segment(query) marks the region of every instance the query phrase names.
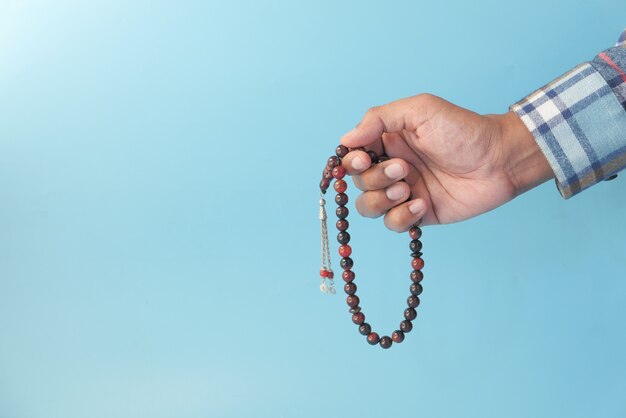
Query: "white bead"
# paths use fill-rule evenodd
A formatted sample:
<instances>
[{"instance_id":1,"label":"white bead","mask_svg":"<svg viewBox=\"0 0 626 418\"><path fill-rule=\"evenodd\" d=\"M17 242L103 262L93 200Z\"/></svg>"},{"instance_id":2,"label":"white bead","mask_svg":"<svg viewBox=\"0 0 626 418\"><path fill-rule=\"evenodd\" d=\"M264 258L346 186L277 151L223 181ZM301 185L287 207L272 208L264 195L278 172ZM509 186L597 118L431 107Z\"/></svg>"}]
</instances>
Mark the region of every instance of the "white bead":
<instances>
[{"instance_id":1,"label":"white bead","mask_svg":"<svg viewBox=\"0 0 626 418\"><path fill-rule=\"evenodd\" d=\"M320 286L320 290L324 293L327 293L328 292L328 288L325 282L323 282Z\"/></svg>"}]
</instances>

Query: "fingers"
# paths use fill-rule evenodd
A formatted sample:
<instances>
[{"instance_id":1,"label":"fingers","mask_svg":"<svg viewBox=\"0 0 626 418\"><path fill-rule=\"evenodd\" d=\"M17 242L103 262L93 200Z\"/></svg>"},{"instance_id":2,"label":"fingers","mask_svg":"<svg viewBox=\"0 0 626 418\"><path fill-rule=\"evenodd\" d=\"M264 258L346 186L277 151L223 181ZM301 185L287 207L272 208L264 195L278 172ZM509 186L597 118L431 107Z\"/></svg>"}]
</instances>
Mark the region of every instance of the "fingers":
<instances>
[{"instance_id":1,"label":"fingers","mask_svg":"<svg viewBox=\"0 0 626 418\"><path fill-rule=\"evenodd\" d=\"M427 118L427 110L429 103L438 98L427 94L420 95L396 101L382 106L374 107L368 110L361 121L356 127L341 138L340 143L348 147L353 148L367 146L382 138L383 133L398 132L405 129L413 131Z\"/></svg>"},{"instance_id":2,"label":"fingers","mask_svg":"<svg viewBox=\"0 0 626 418\"><path fill-rule=\"evenodd\" d=\"M400 180L406 178L411 169L408 163L401 159L395 158L375 165L364 171L353 176L353 181L356 187L363 191L370 191L385 188Z\"/></svg>"},{"instance_id":3,"label":"fingers","mask_svg":"<svg viewBox=\"0 0 626 418\"><path fill-rule=\"evenodd\" d=\"M418 198L404 203L389 210L384 217L384 224L389 229L398 232L405 232L413 225L419 222L426 214L426 202L422 199Z\"/></svg>"},{"instance_id":4,"label":"fingers","mask_svg":"<svg viewBox=\"0 0 626 418\"><path fill-rule=\"evenodd\" d=\"M370 167L372 163L370 157L366 152L362 151L350 151L342 160L342 164L346 169L347 174L352 175L356 175L366 170Z\"/></svg>"},{"instance_id":5,"label":"fingers","mask_svg":"<svg viewBox=\"0 0 626 418\"><path fill-rule=\"evenodd\" d=\"M395 206L398 205L410 197L410 189L407 183L403 182L398 182L385 189L375 190L362 193L356 200L355 205L358 212L363 216L373 218L380 216Z\"/></svg>"}]
</instances>

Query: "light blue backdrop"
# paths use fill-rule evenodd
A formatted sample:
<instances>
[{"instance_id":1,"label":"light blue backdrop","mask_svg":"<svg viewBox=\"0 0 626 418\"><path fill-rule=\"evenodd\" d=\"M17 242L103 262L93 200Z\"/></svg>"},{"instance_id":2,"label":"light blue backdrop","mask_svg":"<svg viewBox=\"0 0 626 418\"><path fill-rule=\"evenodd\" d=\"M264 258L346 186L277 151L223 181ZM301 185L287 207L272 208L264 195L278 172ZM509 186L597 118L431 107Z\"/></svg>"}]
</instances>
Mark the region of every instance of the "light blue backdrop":
<instances>
[{"instance_id":1,"label":"light blue backdrop","mask_svg":"<svg viewBox=\"0 0 626 418\"><path fill-rule=\"evenodd\" d=\"M273 417L525 417L623 417L626 412L626 271L625 178L602 184L566 202L550 183L485 216L460 224L425 228L424 239L426 263L423 301L416 327L404 343L388 351L367 345L350 320L343 296L329 297L318 292L318 251L317 186L322 166L342 134L353 127L368 107L427 90L482 113L505 112L509 104L615 42L626 22L624 0L436 2L238 1L0 1L0 418ZM384 230L381 220L366 220L350 217L362 303L375 329L392 331L400 320L408 285L407 237Z\"/></svg>"}]
</instances>

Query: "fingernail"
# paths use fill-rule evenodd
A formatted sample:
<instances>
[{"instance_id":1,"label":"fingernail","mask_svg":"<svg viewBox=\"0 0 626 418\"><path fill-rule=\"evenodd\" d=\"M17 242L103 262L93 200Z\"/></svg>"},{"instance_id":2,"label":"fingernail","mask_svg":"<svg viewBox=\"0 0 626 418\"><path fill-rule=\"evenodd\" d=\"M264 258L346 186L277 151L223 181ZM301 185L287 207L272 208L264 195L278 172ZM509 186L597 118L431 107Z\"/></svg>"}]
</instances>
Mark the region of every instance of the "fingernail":
<instances>
[{"instance_id":1,"label":"fingernail","mask_svg":"<svg viewBox=\"0 0 626 418\"><path fill-rule=\"evenodd\" d=\"M411 203L410 203L408 207L410 212L413 214L417 214L422 212L424 209L424 202L421 200L417 200Z\"/></svg>"},{"instance_id":2,"label":"fingernail","mask_svg":"<svg viewBox=\"0 0 626 418\"><path fill-rule=\"evenodd\" d=\"M393 163L384 168L384 173L388 178L393 179L397 179L403 176L404 175L404 171L403 167L399 164L397 163Z\"/></svg>"},{"instance_id":3,"label":"fingernail","mask_svg":"<svg viewBox=\"0 0 626 418\"><path fill-rule=\"evenodd\" d=\"M405 189L403 185L399 184L394 184L386 190L386 195L389 199L394 201L403 198L405 194Z\"/></svg>"},{"instance_id":4,"label":"fingernail","mask_svg":"<svg viewBox=\"0 0 626 418\"><path fill-rule=\"evenodd\" d=\"M366 166L366 164L362 157L358 156L357 156L352 160L351 164L352 168L356 170L361 170L365 168Z\"/></svg>"}]
</instances>

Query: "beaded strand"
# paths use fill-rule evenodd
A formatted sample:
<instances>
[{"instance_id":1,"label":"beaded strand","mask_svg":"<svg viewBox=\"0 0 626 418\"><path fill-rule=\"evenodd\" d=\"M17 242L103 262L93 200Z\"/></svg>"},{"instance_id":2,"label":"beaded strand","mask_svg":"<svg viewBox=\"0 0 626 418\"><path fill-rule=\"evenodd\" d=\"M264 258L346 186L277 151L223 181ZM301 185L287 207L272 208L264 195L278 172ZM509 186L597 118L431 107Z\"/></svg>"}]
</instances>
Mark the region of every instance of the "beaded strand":
<instances>
[{"instance_id":1,"label":"beaded strand","mask_svg":"<svg viewBox=\"0 0 626 418\"><path fill-rule=\"evenodd\" d=\"M420 283L423 278L424 261L422 257L422 244L420 240L422 232L417 223L409 229L412 271L410 275L411 283L409 290L411 295L407 298L407 307L404 311L404 319L400 323L399 328L389 336L380 337L378 333L372 331L371 325L365 321L365 316L360 306L360 300L356 293L355 274L352 270L354 263L351 257L352 249L349 244L351 237L347 230L349 226L347 218L349 211L346 205L348 203L347 184L344 179L346 171L342 164L342 159L352 150L340 144L335 151L335 155L330 157L323 172L320 184L320 206L322 265L320 271L322 282L319 289L324 293L335 294L334 273L331 266L327 227L327 217L324 197L334 178L335 201L338 206L335 212L337 217L336 227L338 231L337 240L340 245L338 251L341 257L340 266L343 271L341 276L345 283L344 290L347 295L346 302L352 315L352 322L358 326L360 335L366 336L367 342L371 345L379 345L384 349L390 348L393 343L401 343L413 327L412 322L417 316L416 308L420 305L420 296L423 289ZM379 156L372 151L366 151L362 148L357 148L368 153L374 165L389 159L384 155Z\"/></svg>"}]
</instances>

